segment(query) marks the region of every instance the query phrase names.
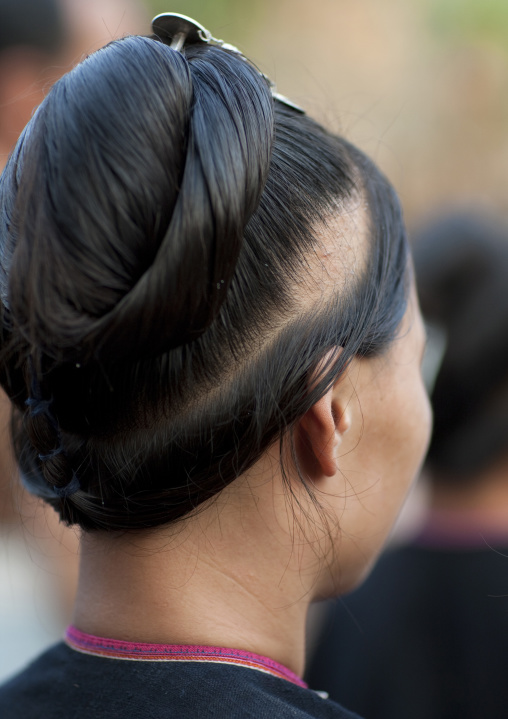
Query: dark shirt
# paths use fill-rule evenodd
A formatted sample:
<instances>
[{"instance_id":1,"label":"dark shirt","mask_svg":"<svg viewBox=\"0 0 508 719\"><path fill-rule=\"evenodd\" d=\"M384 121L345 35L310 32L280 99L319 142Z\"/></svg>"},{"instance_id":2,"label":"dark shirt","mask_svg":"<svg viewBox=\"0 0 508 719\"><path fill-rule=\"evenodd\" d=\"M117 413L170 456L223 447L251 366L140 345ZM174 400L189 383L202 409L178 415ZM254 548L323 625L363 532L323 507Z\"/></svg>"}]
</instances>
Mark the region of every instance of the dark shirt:
<instances>
[{"instance_id":1,"label":"dark shirt","mask_svg":"<svg viewBox=\"0 0 508 719\"><path fill-rule=\"evenodd\" d=\"M42 655L25 670L0 688L0 718L5 719L161 719L194 719L213 717L219 719L359 719L356 715L311 690L267 672L240 665L203 661L175 661L118 659L81 653L61 642Z\"/></svg>"},{"instance_id":2,"label":"dark shirt","mask_svg":"<svg viewBox=\"0 0 508 719\"><path fill-rule=\"evenodd\" d=\"M413 545L387 552L364 584L353 594L332 604L315 655L309 664L306 679L312 685L324 690L367 719L503 719L508 716L508 549L499 544L494 549L483 536L476 547L448 547Z\"/></svg>"}]
</instances>

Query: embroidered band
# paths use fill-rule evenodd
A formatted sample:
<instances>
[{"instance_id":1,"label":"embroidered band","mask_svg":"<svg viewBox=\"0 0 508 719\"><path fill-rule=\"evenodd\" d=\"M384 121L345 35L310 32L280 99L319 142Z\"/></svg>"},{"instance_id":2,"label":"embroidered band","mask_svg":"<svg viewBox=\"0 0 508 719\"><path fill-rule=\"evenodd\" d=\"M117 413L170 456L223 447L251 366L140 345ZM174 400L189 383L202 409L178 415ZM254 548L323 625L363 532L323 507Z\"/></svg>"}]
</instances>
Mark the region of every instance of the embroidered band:
<instances>
[{"instance_id":1,"label":"embroidered band","mask_svg":"<svg viewBox=\"0 0 508 719\"><path fill-rule=\"evenodd\" d=\"M267 673L295 684L303 688L308 688L304 681L289 669L269 658L241 650L220 647L192 645L172 645L141 643L135 643L117 640L101 638L85 633L71 626L67 630L65 637L67 644L72 648L83 653L118 659L140 661L163 661L167 662L184 661L233 664Z\"/></svg>"}]
</instances>

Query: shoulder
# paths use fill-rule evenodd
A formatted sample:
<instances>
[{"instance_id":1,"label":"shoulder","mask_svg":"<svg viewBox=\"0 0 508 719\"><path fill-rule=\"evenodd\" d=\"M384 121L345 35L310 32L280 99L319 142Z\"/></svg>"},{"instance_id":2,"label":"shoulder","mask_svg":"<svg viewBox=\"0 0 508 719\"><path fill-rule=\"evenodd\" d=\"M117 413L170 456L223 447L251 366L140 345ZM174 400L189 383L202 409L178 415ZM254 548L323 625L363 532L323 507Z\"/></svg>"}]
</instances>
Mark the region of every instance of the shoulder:
<instances>
[{"instance_id":1,"label":"shoulder","mask_svg":"<svg viewBox=\"0 0 508 719\"><path fill-rule=\"evenodd\" d=\"M50 716L54 719L67 719L70 714L77 719L105 719L115 715L130 719L142 715L158 719L176 717L183 719L204 716L225 719L259 719L263 717L286 719L358 719L356 715L314 692L273 676L244 667L196 662L130 661L94 657L76 652L62 643L42 655L24 671L0 688L0 716L4 719L38 719L42 716Z\"/></svg>"}]
</instances>

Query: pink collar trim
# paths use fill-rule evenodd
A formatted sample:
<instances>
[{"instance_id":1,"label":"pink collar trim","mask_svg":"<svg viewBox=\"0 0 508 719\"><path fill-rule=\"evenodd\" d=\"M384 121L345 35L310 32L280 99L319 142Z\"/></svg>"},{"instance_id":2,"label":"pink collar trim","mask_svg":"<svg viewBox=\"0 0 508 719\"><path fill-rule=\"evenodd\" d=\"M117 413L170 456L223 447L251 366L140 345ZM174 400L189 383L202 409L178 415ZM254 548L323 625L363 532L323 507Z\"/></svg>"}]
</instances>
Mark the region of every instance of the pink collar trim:
<instances>
[{"instance_id":1,"label":"pink collar trim","mask_svg":"<svg viewBox=\"0 0 508 719\"><path fill-rule=\"evenodd\" d=\"M110 658L135 661L162 661L166 662L185 661L233 664L257 670L291 682L303 688L308 688L306 683L289 669L269 658L241 650L208 646L178 645L171 645L144 643L137 643L97 637L80 631L71 625L67 630L65 636L66 643L73 649L82 653Z\"/></svg>"}]
</instances>

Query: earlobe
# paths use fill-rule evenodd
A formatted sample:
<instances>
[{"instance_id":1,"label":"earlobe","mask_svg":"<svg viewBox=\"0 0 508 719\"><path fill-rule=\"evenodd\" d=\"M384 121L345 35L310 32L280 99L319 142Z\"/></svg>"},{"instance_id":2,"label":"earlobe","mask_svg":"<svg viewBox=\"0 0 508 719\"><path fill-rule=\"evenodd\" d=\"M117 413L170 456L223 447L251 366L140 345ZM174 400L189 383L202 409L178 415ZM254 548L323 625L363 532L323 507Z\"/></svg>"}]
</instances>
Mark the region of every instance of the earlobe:
<instances>
[{"instance_id":1,"label":"earlobe","mask_svg":"<svg viewBox=\"0 0 508 719\"><path fill-rule=\"evenodd\" d=\"M342 442L343 436L349 429L351 424L351 415L348 403L344 407L335 393L335 388L333 385L324 396L310 408L300 421L298 430L300 434L300 440L298 444L299 460L302 466L314 481L319 481L319 476L330 477L335 475L338 469L337 464L337 452Z\"/></svg>"}]
</instances>

